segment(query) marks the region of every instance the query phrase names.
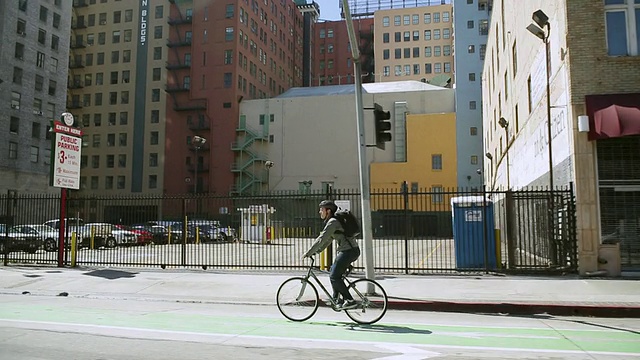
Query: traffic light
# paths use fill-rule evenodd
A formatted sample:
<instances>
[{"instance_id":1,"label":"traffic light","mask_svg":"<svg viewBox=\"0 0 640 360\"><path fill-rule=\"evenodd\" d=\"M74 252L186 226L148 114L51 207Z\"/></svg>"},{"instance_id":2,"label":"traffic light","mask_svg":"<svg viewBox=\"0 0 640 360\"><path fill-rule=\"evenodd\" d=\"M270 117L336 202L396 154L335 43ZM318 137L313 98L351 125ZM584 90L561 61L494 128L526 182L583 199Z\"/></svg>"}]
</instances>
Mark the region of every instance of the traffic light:
<instances>
[{"instance_id":1,"label":"traffic light","mask_svg":"<svg viewBox=\"0 0 640 360\"><path fill-rule=\"evenodd\" d=\"M378 104L374 103L375 132L376 143L376 147L383 150L385 149L385 142L391 141L392 137L390 130L391 130L391 122L386 120L389 120L391 116L389 111L384 111L382 107Z\"/></svg>"}]
</instances>

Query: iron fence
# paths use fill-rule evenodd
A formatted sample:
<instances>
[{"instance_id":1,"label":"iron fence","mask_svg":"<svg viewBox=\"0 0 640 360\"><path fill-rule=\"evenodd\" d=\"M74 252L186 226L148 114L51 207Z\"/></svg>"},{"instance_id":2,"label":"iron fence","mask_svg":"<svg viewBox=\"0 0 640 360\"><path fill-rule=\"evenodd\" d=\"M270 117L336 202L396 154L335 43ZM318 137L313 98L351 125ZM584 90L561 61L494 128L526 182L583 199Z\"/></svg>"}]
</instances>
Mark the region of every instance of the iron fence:
<instances>
[{"instance_id":1,"label":"iron fence","mask_svg":"<svg viewBox=\"0 0 640 360\"><path fill-rule=\"evenodd\" d=\"M359 216L361 212L360 193L353 190L334 190L330 193L316 192L283 192L249 196L130 196L122 197L80 196L72 191L63 207L60 196L7 194L0 197L0 218L4 264L57 264L61 253L62 263L95 266L191 267L230 269L303 269L306 263L300 257L312 244L323 225L318 213L318 203L325 198L333 199ZM482 272L530 272L535 273L574 272L578 269L574 189L524 189L516 191L470 191L455 189L434 192L404 187L400 190L374 191L371 195L372 221L372 250L376 271L388 273L418 274ZM20 237L34 239L18 231L28 225L47 224L56 227L61 207L66 209L65 249L61 251L46 245L51 235L38 235L41 241L36 249L23 249L16 246ZM73 232L78 235L77 250L73 259L70 245ZM363 269L364 260L362 256L354 265ZM324 262L331 263L330 255Z\"/></svg>"}]
</instances>

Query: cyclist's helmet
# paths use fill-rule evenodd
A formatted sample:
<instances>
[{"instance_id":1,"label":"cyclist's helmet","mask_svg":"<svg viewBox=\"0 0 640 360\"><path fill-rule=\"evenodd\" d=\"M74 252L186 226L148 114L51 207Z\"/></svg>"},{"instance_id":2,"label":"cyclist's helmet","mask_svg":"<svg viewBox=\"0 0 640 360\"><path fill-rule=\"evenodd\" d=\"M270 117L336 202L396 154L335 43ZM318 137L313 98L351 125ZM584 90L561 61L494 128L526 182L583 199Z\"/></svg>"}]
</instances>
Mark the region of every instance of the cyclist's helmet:
<instances>
[{"instance_id":1,"label":"cyclist's helmet","mask_svg":"<svg viewBox=\"0 0 640 360\"><path fill-rule=\"evenodd\" d=\"M333 215L337 210L337 206L333 201L329 200L323 200L319 205L319 207L323 208L330 209Z\"/></svg>"}]
</instances>

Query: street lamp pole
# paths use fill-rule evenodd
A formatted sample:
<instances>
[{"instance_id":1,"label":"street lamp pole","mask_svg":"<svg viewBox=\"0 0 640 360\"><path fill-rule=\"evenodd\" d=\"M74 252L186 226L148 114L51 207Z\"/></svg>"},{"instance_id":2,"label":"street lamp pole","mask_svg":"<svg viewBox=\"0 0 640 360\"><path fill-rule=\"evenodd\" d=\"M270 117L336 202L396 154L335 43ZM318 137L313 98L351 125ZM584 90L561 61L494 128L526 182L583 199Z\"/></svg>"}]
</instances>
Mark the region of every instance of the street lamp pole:
<instances>
[{"instance_id":1,"label":"street lamp pole","mask_svg":"<svg viewBox=\"0 0 640 360\"><path fill-rule=\"evenodd\" d=\"M545 46L546 90L546 98L548 150L550 198L549 201L549 218L548 225L549 229L550 251L550 257L553 264L557 262L556 256L557 252L555 241L555 230L554 179L552 149L552 126L551 109L550 86L551 67L550 60L550 45L549 41L550 33L550 25L548 16L541 10L537 10L532 14L532 18L535 23L527 26L527 30L543 41ZM546 31L542 30L546 27Z\"/></svg>"},{"instance_id":2,"label":"street lamp pole","mask_svg":"<svg viewBox=\"0 0 640 360\"><path fill-rule=\"evenodd\" d=\"M503 117L501 117L498 122L501 127L505 130L506 138L506 149L505 147L506 155L505 153L506 161L506 181L507 189L509 192L510 188L510 179L509 158L509 150L510 146L509 141L509 130L508 132L509 122Z\"/></svg>"},{"instance_id":3,"label":"street lamp pole","mask_svg":"<svg viewBox=\"0 0 640 360\"><path fill-rule=\"evenodd\" d=\"M201 147L206 143L206 139L202 137L198 136L194 136L192 140L193 145L195 149L195 169L194 174L195 172L194 178L195 176L194 187L194 194L198 194L198 177L199 169L200 165L198 157L198 152Z\"/></svg>"}]
</instances>

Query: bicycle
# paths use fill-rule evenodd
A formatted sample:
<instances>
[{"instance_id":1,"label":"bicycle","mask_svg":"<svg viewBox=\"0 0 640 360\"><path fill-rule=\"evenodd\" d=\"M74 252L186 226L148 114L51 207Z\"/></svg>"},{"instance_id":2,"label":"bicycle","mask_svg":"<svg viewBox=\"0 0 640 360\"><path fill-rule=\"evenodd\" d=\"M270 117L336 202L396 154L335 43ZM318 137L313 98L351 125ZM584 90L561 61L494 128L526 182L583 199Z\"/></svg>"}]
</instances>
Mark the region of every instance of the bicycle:
<instances>
[{"instance_id":1,"label":"bicycle","mask_svg":"<svg viewBox=\"0 0 640 360\"><path fill-rule=\"evenodd\" d=\"M309 279L313 279L329 299L329 304L334 311L338 312L343 310L331 295L319 279L313 266L315 258L311 256L311 262L306 275L289 278L281 284L277 291L276 300L279 311L287 319L299 322L305 321L312 317L319 308L320 300L316 286ZM385 315L388 303L387 294L381 285L375 281L364 278L352 281L347 278L354 266L350 266L343 276L351 295L357 303L356 307L344 310L346 314L350 319L359 324L372 324L378 321Z\"/></svg>"}]
</instances>

